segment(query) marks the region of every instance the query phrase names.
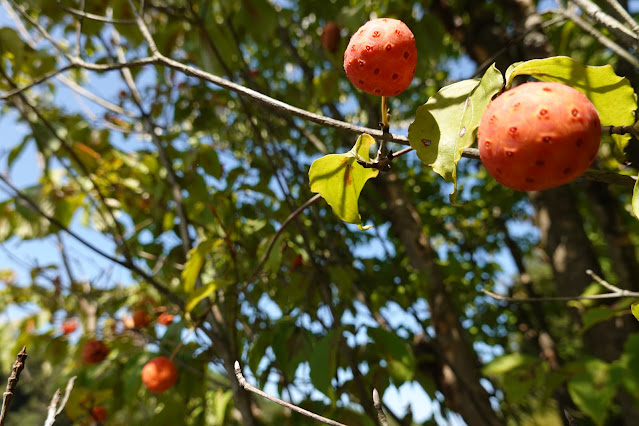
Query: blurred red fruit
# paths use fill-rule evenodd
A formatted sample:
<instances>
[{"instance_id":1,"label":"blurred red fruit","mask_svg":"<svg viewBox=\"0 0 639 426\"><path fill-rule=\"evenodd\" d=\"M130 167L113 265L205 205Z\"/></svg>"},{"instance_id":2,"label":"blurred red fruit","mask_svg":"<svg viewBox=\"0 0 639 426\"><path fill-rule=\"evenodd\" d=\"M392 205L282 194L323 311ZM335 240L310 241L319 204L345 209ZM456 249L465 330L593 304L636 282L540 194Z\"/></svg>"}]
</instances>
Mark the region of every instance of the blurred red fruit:
<instances>
[{"instance_id":1,"label":"blurred red fruit","mask_svg":"<svg viewBox=\"0 0 639 426\"><path fill-rule=\"evenodd\" d=\"M323 47L333 53L336 52L341 38L339 25L332 21L327 21L322 30L321 39L321 43Z\"/></svg>"},{"instance_id":2,"label":"blurred red fruit","mask_svg":"<svg viewBox=\"0 0 639 426\"><path fill-rule=\"evenodd\" d=\"M171 388L176 382L178 378L178 372L174 363L168 358L163 356L159 356L148 361L143 368L141 373L142 381L149 391L156 393L161 393Z\"/></svg>"},{"instance_id":3,"label":"blurred red fruit","mask_svg":"<svg viewBox=\"0 0 639 426\"><path fill-rule=\"evenodd\" d=\"M95 406L91 408L90 413L92 419L97 422L101 423L105 421L107 417L107 411L105 407L101 406Z\"/></svg>"},{"instance_id":4,"label":"blurred red fruit","mask_svg":"<svg viewBox=\"0 0 639 426\"><path fill-rule=\"evenodd\" d=\"M68 335L76 330L78 325L77 320L73 319L71 319L63 322L61 326L62 331L64 335Z\"/></svg>"},{"instance_id":5,"label":"blurred red fruit","mask_svg":"<svg viewBox=\"0 0 639 426\"><path fill-rule=\"evenodd\" d=\"M99 363L105 359L108 355L110 350L101 340L91 339L86 342L82 349L82 358L86 363L91 364L95 364Z\"/></svg>"},{"instance_id":6,"label":"blurred red fruit","mask_svg":"<svg viewBox=\"0 0 639 426\"><path fill-rule=\"evenodd\" d=\"M174 315L163 312L158 316L157 321L159 324L167 326L171 324L174 318Z\"/></svg>"}]
</instances>

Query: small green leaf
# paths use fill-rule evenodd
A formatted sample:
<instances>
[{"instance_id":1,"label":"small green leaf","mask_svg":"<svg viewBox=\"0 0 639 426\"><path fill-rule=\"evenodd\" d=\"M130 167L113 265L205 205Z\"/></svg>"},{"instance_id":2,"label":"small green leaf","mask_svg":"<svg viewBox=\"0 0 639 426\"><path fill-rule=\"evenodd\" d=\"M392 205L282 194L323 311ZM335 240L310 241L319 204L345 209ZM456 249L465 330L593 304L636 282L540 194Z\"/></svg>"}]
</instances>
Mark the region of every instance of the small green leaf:
<instances>
[{"instance_id":1,"label":"small green leaf","mask_svg":"<svg viewBox=\"0 0 639 426\"><path fill-rule=\"evenodd\" d=\"M637 99L632 87L626 78L618 76L610 65L600 66L585 66L569 57L560 56L543 59L537 59L515 64L508 70L506 86L508 89L512 84L514 77L520 75L529 75L539 80L558 82L568 85L584 93L596 107L602 125L611 125L618 126L634 124L635 120L634 112L637 108ZM619 149L623 151L631 135L612 135Z\"/></svg>"},{"instance_id":2,"label":"small green leaf","mask_svg":"<svg viewBox=\"0 0 639 426\"><path fill-rule=\"evenodd\" d=\"M409 127L408 135L411 146L415 149L420 160L430 166L447 181L454 183L454 188L450 196L451 203L457 205L457 164L461 157L463 150L471 146L475 142L474 133L479 124L484 111L494 95L500 91L503 85L503 77L493 64L486 72L481 80L474 79L461 81L443 88L423 105L418 108L415 120Z\"/></svg>"},{"instance_id":3,"label":"small green leaf","mask_svg":"<svg viewBox=\"0 0 639 426\"><path fill-rule=\"evenodd\" d=\"M204 240L195 247L190 250L187 257L188 257L181 275L184 291L188 294L192 293L194 289L196 280L203 265L206 254L212 250L215 245L221 242L218 240Z\"/></svg>"},{"instance_id":4,"label":"small green leaf","mask_svg":"<svg viewBox=\"0 0 639 426\"><path fill-rule=\"evenodd\" d=\"M638 302L631 304L631 310L636 319L639 320L639 302Z\"/></svg>"},{"instance_id":5,"label":"small green leaf","mask_svg":"<svg viewBox=\"0 0 639 426\"><path fill-rule=\"evenodd\" d=\"M639 219L639 178L638 178L634 186L632 198L632 209L635 216Z\"/></svg>"},{"instance_id":6,"label":"small green leaf","mask_svg":"<svg viewBox=\"0 0 639 426\"><path fill-rule=\"evenodd\" d=\"M358 138L354 147L348 152L344 154L330 154L315 160L312 164L309 171L310 187L312 192L319 193L332 208L334 213L342 220L349 223L361 224L362 220L358 210L358 199L364 185L368 179L376 177L380 171L376 169L363 167L357 163L358 159L370 162L369 151L375 141L370 135L364 134Z\"/></svg>"},{"instance_id":7,"label":"small green leaf","mask_svg":"<svg viewBox=\"0 0 639 426\"><path fill-rule=\"evenodd\" d=\"M499 375L504 374L515 369L539 362L539 358L519 353L512 353L496 358L482 368L483 375Z\"/></svg>"},{"instance_id":8,"label":"small green leaf","mask_svg":"<svg viewBox=\"0 0 639 426\"><path fill-rule=\"evenodd\" d=\"M186 302L185 308L187 312L191 312L195 308L199 302L213 294L217 289L222 287L227 284L220 281L214 281L207 284L203 285L197 289L192 293L190 299Z\"/></svg>"},{"instance_id":9,"label":"small green leaf","mask_svg":"<svg viewBox=\"0 0 639 426\"><path fill-rule=\"evenodd\" d=\"M339 348L337 339L340 337L334 330L324 335L320 341L313 346L313 352L309 360L310 374L311 381L314 387L321 392L330 397L332 392L332 378L337 374L337 355Z\"/></svg>"},{"instance_id":10,"label":"small green leaf","mask_svg":"<svg viewBox=\"0 0 639 426\"><path fill-rule=\"evenodd\" d=\"M568 390L571 397L578 409L592 418L595 424L599 425L603 424L610 406L616 393L616 383L610 379L610 365L598 359L589 359L584 364L584 369L580 372L574 375L568 382Z\"/></svg>"},{"instance_id":11,"label":"small green leaf","mask_svg":"<svg viewBox=\"0 0 639 426\"><path fill-rule=\"evenodd\" d=\"M595 307L587 310L582 319L582 327L581 331L582 333L591 327L596 324L618 316L627 315L627 307L615 308L608 306L601 306L599 307Z\"/></svg>"}]
</instances>

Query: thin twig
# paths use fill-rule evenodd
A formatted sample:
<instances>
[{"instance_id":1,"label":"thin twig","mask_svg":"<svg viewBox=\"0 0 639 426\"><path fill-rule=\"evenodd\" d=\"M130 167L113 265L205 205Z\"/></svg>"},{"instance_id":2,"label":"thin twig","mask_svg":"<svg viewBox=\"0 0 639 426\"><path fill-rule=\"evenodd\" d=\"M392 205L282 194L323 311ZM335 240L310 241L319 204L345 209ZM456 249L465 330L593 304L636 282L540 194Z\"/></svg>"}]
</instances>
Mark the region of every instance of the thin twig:
<instances>
[{"instance_id":1,"label":"thin twig","mask_svg":"<svg viewBox=\"0 0 639 426\"><path fill-rule=\"evenodd\" d=\"M376 388L374 388L373 391L373 400L374 406L377 411L379 421L381 425L382 426L388 426L388 422L385 414L382 407L382 403L378 392Z\"/></svg>"},{"instance_id":2,"label":"thin twig","mask_svg":"<svg viewBox=\"0 0 639 426\"><path fill-rule=\"evenodd\" d=\"M65 393L63 398L56 412L56 415L61 413L65 406L69 398L71 392L73 388L75 380L76 380L77 376L72 376L69 380L65 389Z\"/></svg>"},{"instance_id":3,"label":"thin twig","mask_svg":"<svg viewBox=\"0 0 639 426\"><path fill-rule=\"evenodd\" d=\"M571 20L580 27L583 31L587 33L597 40L601 44L611 50L630 64L637 69L639 69L639 61L621 46L607 37L586 21L575 14L564 9L560 11L563 16Z\"/></svg>"},{"instance_id":4,"label":"thin twig","mask_svg":"<svg viewBox=\"0 0 639 426\"><path fill-rule=\"evenodd\" d=\"M292 410L320 422L333 426L346 426L348 425L331 420L309 411L270 395L255 387L246 381L242 373L239 361L235 361L234 367L237 380L240 386L246 390Z\"/></svg>"},{"instance_id":5,"label":"thin twig","mask_svg":"<svg viewBox=\"0 0 639 426\"><path fill-rule=\"evenodd\" d=\"M60 389L57 389L54 394L48 408L48 414L44 426L52 426L55 422L55 418L57 414L57 406L60 399L61 394L60 393Z\"/></svg>"},{"instance_id":6,"label":"thin twig","mask_svg":"<svg viewBox=\"0 0 639 426\"><path fill-rule=\"evenodd\" d=\"M57 0L58 6L68 13L75 15L79 17L91 20L107 23L114 24L135 25L135 20L127 19L121 19L111 18L107 17L86 12L63 5L61 1Z\"/></svg>"},{"instance_id":7,"label":"thin twig","mask_svg":"<svg viewBox=\"0 0 639 426\"><path fill-rule=\"evenodd\" d=\"M26 347L23 347L21 351L17 355L16 360L13 365L11 374L10 374L5 392L3 394L3 399L2 408L0 412L0 426L4 425L8 409L12 401L19 378L21 372L24 368L26 359L27 358Z\"/></svg>"},{"instance_id":8,"label":"thin twig","mask_svg":"<svg viewBox=\"0 0 639 426\"><path fill-rule=\"evenodd\" d=\"M306 209L317 202L321 198L321 194L316 194L308 200L301 206L289 215L277 231L273 236L259 262L255 269L251 275L247 282L248 283L254 280L260 273L262 268L269 256L278 238L289 224Z\"/></svg>"},{"instance_id":9,"label":"thin twig","mask_svg":"<svg viewBox=\"0 0 639 426\"><path fill-rule=\"evenodd\" d=\"M44 212L37 204L19 189L10 182L0 173L0 180L12 190L18 198L27 203L34 211L54 225L72 237L77 241L95 253L136 273L155 288L172 302L183 309L184 305L184 301L178 297L162 284L157 281L152 277L129 260L122 260L114 257L92 244L65 226L60 221Z\"/></svg>"},{"instance_id":10,"label":"thin twig","mask_svg":"<svg viewBox=\"0 0 639 426\"><path fill-rule=\"evenodd\" d=\"M625 23L630 26L634 33L639 33L639 25L637 22L620 3L616 0L605 0L606 2Z\"/></svg>"},{"instance_id":11,"label":"thin twig","mask_svg":"<svg viewBox=\"0 0 639 426\"><path fill-rule=\"evenodd\" d=\"M600 284L609 289L610 293L605 293L593 295L571 296L549 297L541 297L523 298L500 295L485 289L481 289L481 292L497 300L519 303L540 302L546 302L559 301L564 302L580 300L591 300L630 297L639 298L639 292L635 292L619 288L605 281L591 270L587 270L586 273L592 277Z\"/></svg>"},{"instance_id":12,"label":"thin twig","mask_svg":"<svg viewBox=\"0 0 639 426\"><path fill-rule=\"evenodd\" d=\"M572 0L570 1L580 7L585 14L608 29L618 37L620 41L624 41L627 47L634 48L639 47L639 35L634 33L629 29L624 26L614 18L604 12L593 2L589 0Z\"/></svg>"}]
</instances>

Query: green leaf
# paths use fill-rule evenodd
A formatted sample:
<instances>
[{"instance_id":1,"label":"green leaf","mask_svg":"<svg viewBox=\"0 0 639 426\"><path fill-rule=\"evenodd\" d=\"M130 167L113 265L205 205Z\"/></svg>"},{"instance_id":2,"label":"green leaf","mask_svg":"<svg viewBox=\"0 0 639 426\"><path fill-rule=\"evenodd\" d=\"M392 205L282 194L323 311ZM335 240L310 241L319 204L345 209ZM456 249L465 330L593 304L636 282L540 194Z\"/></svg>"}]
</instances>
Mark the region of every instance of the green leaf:
<instances>
[{"instance_id":1,"label":"green leaf","mask_svg":"<svg viewBox=\"0 0 639 426\"><path fill-rule=\"evenodd\" d=\"M634 112L637 108L637 99L632 87L626 78L618 76L610 65L600 66L585 66L569 57L560 56L543 59L532 60L513 65L507 73L506 88L510 87L515 76L522 75L529 75L539 80L558 82L568 85L584 93L596 107L602 125L611 125L618 126L634 124L635 120ZM619 149L623 150L630 139L630 135L612 135Z\"/></svg>"},{"instance_id":2,"label":"green leaf","mask_svg":"<svg viewBox=\"0 0 639 426\"><path fill-rule=\"evenodd\" d=\"M627 307L614 308L607 306L601 306L589 309L583 316L582 321L582 328L581 333L585 332L589 328L596 324L618 316L627 315Z\"/></svg>"},{"instance_id":3,"label":"green leaf","mask_svg":"<svg viewBox=\"0 0 639 426\"><path fill-rule=\"evenodd\" d=\"M418 108L415 120L409 127L408 135L411 147L415 149L420 160L430 166L448 182L453 182L454 188L450 196L451 203L457 205L457 164L461 157L463 150L471 146L475 142L474 134L484 111L494 95L500 91L503 85L503 77L493 64L486 72L481 80L474 79L461 81L443 88L423 105Z\"/></svg>"},{"instance_id":4,"label":"green leaf","mask_svg":"<svg viewBox=\"0 0 639 426\"><path fill-rule=\"evenodd\" d=\"M607 410L611 405L616 392L616 384L610 378L610 365L598 359L589 359L584 364L584 369L580 372L574 375L568 382L568 390L571 397L578 409L592 418L595 423L599 425L603 424L607 414Z\"/></svg>"},{"instance_id":5,"label":"green leaf","mask_svg":"<svg viewBox=\"0 0 639 426\"><path fill-rule=\"evenodd\" d=\"M379 328L368 328L367 332L387 362L389 373L398 387L402 383L413 379L415 371L415 358L405 339L401 338L395 333Z\"/></svg>"},{"instance_id":6,"label":"green leaf","mask_svg":"<svg viewBox=\"0 0 639 426\"><path fill-rule=\"evenodd\" d=\"M540 360L536 357L518 353L512 353L494 359L483 367L482 372L485 375L499 375L507 373L515 369L537 363Z\"/></svg>"},{"instance_id":7,"label":"green leaf","mask_svg":"<svg viewBox=\"0 0 639 426\"><path fill-rule=\"evenodd\" d=\"M636 319L639 320L639 302L638 302L631 304L631 310Z\"/></svg>"},{"instance_id":8,"label":"green leaf","mask_svg":"<svg viewBox=\"0 0 639 426\"><path fill-rule=\"evenodd\" d=\"M191 312L197 305L200 301L214 293L217 289L222 287L227 284L220 281L213 281L213 282L203 285L197 289L192 293L190 299L186 302L185 308L187 312Z\"/></svg>"},{"instance_id":9,"label":"green leaf","mask_svg":"<svg viewBox=\"0 0 639 426\"><path fill-rule=\"evenodd\" d=\"M638 178L635 184L633 189L632 202L632 209L635 216L639 219L639 178Z\"/></svg>"},{"instance_id":10,"label":"green leaf","mask_svg":"<svg viewBox=\"0 0 639 426\"><path fill-rule=\"evenodd\" d=\"M354 147L348 152L344 154L330 154L315 160L312 164L309 171L310 187L311 191L320 194L332 208L334 213L342 220L349 223L361 224L362 220L358 210L358 199L364 185L368 179L376 177L379 173L378 169L365 168L357 163L358 159L370 162L369 151L375 141L370 135L364 134L358 138Z\"/></svg>"},{"instance_id":11,"label":"green leaf","mask_svg":"<svg viewBox=\"0 0 639 426\"><path fill-rule=\"evenodd\" d=\"M310 372L310 378L314 387L321 392L330 397L332 393L332 388L331 379L336 376L337 368L338 339L341 336L333 330L322 337L319 342L313 345L313 352L309 360Z\"/></svg>"},{"instance_id":12,"label":"green leaf","mask_svg":"<svg viewBox=\"0 0 639 426\"><path fill-rule=\"evenodd\" d=\"M222 242L219 240L204 240L189 251L185 265L181 275L184 291L188 294L192 293L194 289L196 280L203 265L206 254L212 250L217 245Z\"/></svg>"}]
</instances>

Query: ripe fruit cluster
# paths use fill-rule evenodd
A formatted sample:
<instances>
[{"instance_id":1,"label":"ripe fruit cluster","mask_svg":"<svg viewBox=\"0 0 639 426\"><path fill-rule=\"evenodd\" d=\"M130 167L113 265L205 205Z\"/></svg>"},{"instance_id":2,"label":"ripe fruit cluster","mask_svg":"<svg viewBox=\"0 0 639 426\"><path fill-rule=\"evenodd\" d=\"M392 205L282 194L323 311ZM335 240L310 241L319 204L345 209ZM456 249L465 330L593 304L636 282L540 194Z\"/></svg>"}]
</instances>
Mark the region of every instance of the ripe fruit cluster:
<instances>
[{"instance_id":1,"label":"ripe fruit cluster","mask_svg":"<svg viewBox=\"0 0 639 426\"><path fill-rule=\"evenodd\" d=\"M344 68L349 79L356 87L370 94L381 96L394 96L404 91L410 84L415 74L417 61L417 50L414 36L410 29L402 21L388 18L372 19L362 26L351 38L344 55Z\"/></svg>"},{"instance_id":2,"label":"ripe fruit cluster","mask_svg":"<svg viewBox=\"0 0 639 426\"><path fill-rule=\"evenodd\" d=\"M177 382L178 376L178 371L174 363L168 358L163 356L159 356L148 361L143 368L141 373L142 381L149 391L156 393L160 393L165 391L172 387Z\"/></svg>"},{"instance_id":3,"label":"ripe fruit cluster","mask_svg":"<svg viewBox=\"0 0 639 426\"><path fill-rule=\"evenodd\" d=\"M516 190L529 191L549 189L570 182L584 173L595 159L600 145L601 133L600 121L596 109L584 94L564 84L544 82L529 82L507 91L491 102L482 117L478 130L478 142L481 160L489 173L500 183Z\"/></svg>"}]
</instances>

